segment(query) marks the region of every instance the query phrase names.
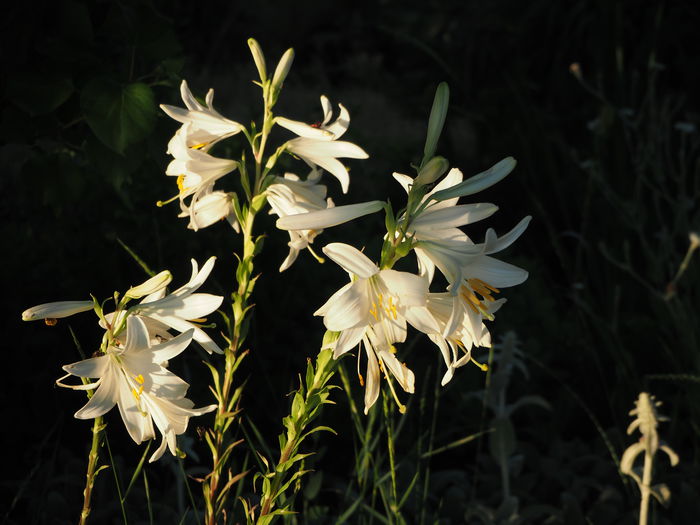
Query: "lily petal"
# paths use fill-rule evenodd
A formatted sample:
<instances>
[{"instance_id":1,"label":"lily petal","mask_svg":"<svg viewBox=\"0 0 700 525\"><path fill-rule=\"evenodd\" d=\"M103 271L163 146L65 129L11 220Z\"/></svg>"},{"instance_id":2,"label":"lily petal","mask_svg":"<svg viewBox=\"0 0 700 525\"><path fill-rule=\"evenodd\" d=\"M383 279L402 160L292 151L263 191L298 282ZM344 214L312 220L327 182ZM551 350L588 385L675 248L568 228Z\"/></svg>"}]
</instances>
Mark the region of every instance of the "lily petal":
<instances>
[{"instance_id":1,"label":"lily petal","mask_svg":"<svg viewBox=\"0 0 700 525\"><path fill-rule=\"evenodd\" d=\"M332 243L327 245L323 248L323 252L331 259L348 272L363 279L369 278L379 272L379 268L366 256L361 252L352 246L342 243Z\"/></svg>"}]
</instances>

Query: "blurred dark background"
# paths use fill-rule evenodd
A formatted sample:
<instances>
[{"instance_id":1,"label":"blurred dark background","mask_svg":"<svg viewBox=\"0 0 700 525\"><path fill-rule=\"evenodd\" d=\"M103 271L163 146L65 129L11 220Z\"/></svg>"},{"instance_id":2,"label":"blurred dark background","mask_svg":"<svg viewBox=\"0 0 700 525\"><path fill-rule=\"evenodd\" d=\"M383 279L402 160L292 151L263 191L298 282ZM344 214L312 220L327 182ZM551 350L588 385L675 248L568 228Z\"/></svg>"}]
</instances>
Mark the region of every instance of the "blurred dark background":
<instances>
[{"instance_id":1,"label":"blurred dark background","mask_svg":"<svg viewBox=\"0 0 700 525\"><path fill-rule=\"evenodd\" d=\"M261 106L246 38L259 40L271 68L288 46L297 53L276 112L306 122L321 120L319 94L348 107L352 121L347 137L370 153L369 161L349 161L352 184L346 197L333 177L324 178L337 205L386 197L399 204L403 193L390 175L420 161L431 99L440 80L450 83L451 105L438 152L469 176L512 154L519 163L505 181L475 197L501 207L488 224L503 233L525 215L534 215L528 231L502 258L529 270L528 282L503 294L510 300L490 326L494 341L511 329L517 333L529 376L514 374L508 397L540 395L551 408L529 407L513 415L512 491L518 496L525 523L636 523L637 487L620 479L614 460L637 437L625 435L634 398L647 389L666 403L660 410L672 419L659 430L682 458L674 470L660 457L657 474L673 491L671 508L655 510L656 523L693 523L698 510L700 423L700 264L695 257L678 279L674 279L687 250L689 231L700 231L699 115L700 57L695 50L700 7L696 1L421 1L210 3L147 1L27 2L7 7L2 20L0 231L3 241L4 386L0 392L4 428L0 519L7 523L68 523L76 521L81 502L90 423L72 418L85 396L53 386L63 365L80 359L69 326L86 353L94 351L101 335L90 313L50 326L19 321L23 309L48 301L110 296L144 280L144 272L119 243L120 239L155 270L171 269L176 287L189 278L189 258L219 257L205 291L225 295L233 288L238 237L222 222L197 233L187 230L175 204L158 209L154 203L175 194L173 180L165 176L167 142L178 126L156 107L161 103L180 105L179 82L184 77L197 97L214 87L216 109L243 124L260 117ZM276 272L287 251L287 238L266 215L256 225L268 234L256 267L263 275L255 291L256 312L248 341L251 351L239 378L248 380L241 408L273 449L298 375L320 344L323 322L311 315L347 278L335 264L319 265L305 252L285 274ZM443 373L435 347L420 337L403 354L418 378L398 450L406 469L432 469L429 495L414 514L428 513L438 523L464 523L470 507L499 507L498 467L479 440L424 460L412 448L435 417L435 449L481 430L485 421L479 394L485 375L473 366L461 369L436 402L435 378ZM298 495L299 523L330 523L351 504L345 499L354 441L345 396L339 389L323 420L341 434L319 436L310 466L323 475L319 490ZM177 461L167 458L148 468L157 523L177 523L187 503ZM325 232L316 242L347 241L377 256L384 224L377 215ZM114 411L107 416L113 460L126 480L141 456ZM209 404L203 355L194 349L172 367L192 383L190 395L197 405ZM111 471L101 472L95 492L95 523L121 523ZM192 421L185 444L192 474L208 462ZM132 522L149 522L141 487L128 501ZM215 150L220 156L237 151L234 141ZM288 160L280 167L305 174L299 163ZM478 225L467 232L478 240L485 231ZM249 479L240 494L255 496Z\"/></svg>"}]
</instances>

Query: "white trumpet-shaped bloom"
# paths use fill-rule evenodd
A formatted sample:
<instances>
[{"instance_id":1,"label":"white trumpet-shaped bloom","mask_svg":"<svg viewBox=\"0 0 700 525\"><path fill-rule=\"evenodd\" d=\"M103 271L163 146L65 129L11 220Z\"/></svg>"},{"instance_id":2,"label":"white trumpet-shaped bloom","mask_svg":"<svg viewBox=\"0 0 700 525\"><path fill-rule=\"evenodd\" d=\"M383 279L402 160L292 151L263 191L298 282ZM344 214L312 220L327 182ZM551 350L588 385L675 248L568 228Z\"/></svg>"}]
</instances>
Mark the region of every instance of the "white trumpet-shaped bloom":
<instances>
[{"instance_id":1,"label":"white trumpet-shaped bloom","mask_svg":"<svg viewBox=\"0 0 700 525\"><path fill-rule=\"evenodd\" d=\"M205 98L205 105L200 104L192 94L185 80L181 84L181 97L187 109L169 105L160 106L169 116L184 125L177 133L188 147L207 150L217 141L229 137L238 133L243 129L242 125L224 117L214 109L213 104L214 91L210 88ZM172 141L167 152L172 154Z\"/></svg>"},{"instance_id":2,"label":"white trumpet-shaped bloom","mask_svg":"<svg viewBox=\"0 0 700 525\"><path fill-rule=\"evenodd\" d=\"M336 358L363 342L368 359L365 411L369 409L376 400L379 389L379 362L389 371L405 391L414 392L413 375L392 353L394 343L405 341L408 322L420 329L425 326L435 324L426 309L414 308L425 306L428 289L426 280L416 275L391 269L381 270L361 252L353 247L342 243L332 243L323 248L323 252L350 274L352 280L335 293L313 314L324 316L324 325L329 331L340 332L333 352Z\"/></svg>"},{"instance_id":3,"label":"white trumpet-shaped bloom","mask_svg":"<svg viewBox=\"0 0 700 525\"><path fill-rule=\"evenodd\" d=\"M472 302L476 298L475 294L466 301L463 296L453 296L449 293L430 293L428 297L426 307L439 325L439 330L431 333L427 333L428 337L437 345L445 362L447 369L442 379L443 386L451 380L456 369L472 361L472 347L491 347L491 336L484 322L485 318L492 319L495 312L505 303L505 299L487 301L482 310L477 309Z\"/></svg>"},{"instance_id":4,"label":"white trumpet-shaped bloom","mask_svg":"<svg viewBox=\"0 0 700 525\"><path fill-rule=\"evenodd\" d=\"M347 158L364 159L368 157L367 153L360 147L352 143L338 140L348 129L350 117L346 108L339 104L340 113L338 118L331 123L332 107L326 96L321 96L321 102L324 114L324 120L320 125L315 126L281 117L275 119L276 123L298 135L299 137L286 142L286 150L290 153L299 157L313 168L317 166L329 172L339 180L343 193L347 193L349 185L349 175L347 169L337 158Z\"/></svg>"},{"instance_id":5,"label":"white trumpet-shaped bloom","mask_svg":"<svg viewBox=\"0 0 700 525\"><path fill-rule=\"evenodd\" d=\"M234 211L231 196L229 193L221 191L212 191L213 185L194 195L188 207L181 201L181 212L179 216L189 218L188 228L196 231L209 226L221 220L226 219L236 232L240 232L240 227Z\"/></svg>"},{"instance_id":6,"label":"white trumpet-shaped bloom","mask_svg":"<svg viewBox=\"0 0 700 525\"><path fill-rule=\"evenodd\" d=\"M183 351L192 341L193 329L161 344L151 345L148 329L143 321L137 316L128 316L125 342L108 346L104 355L83 360L63 367L68 374L56 382L60 385L82 390L95 390L85 406L75 413L75 417L81 419L92 419L103 415L117 405L128 432L136 443L155 438L154 423L162 435L162 443L148 461L153 462L161 457L167 447L172 454L176 454L176 436L185 432L190 417L201 415L216 409L215 405L195 409L193 402L185 397L189 384L166 369L163 364ZM97 378L95 382L84 385L66 385L61 381L70 375L86 378Z\"/></svg>"},{"instance_id":7,"label":"white trumpet-shaped bloom","mask_svg":"<svg viewBox=\"0 0 700 525\"><path fill-rule=\"evenodd\" d=\"M179 191L178 196L181 201L187 197L211 189L216 181L237 168L238 163L233 160L214 157L203 151L187 146L184 133L175 136L171 142L172 146L170 152L174 158L166 168L166 174L170 176L176 176ZM186 124L183 128L187 128L190 124Z\"/></svg>"},{"instance_id":8,"label":"white trumpet-shaped bloom","mask_svg":"<svg viewBox=\"0 0 700 525\"><path fill-rule=\"evenodd\" d=\"M331 198L326 198L327 187L318 183L320 173L314 170L305 181L300 180L295 174L286 173L283 178L279 177L266 189L267 199L271 208L270 212L275 214L282 218L321 210L332 209L334 204ZM288 254L279 269L281 273L293 264L301 250L309 248L316 236L322 232L323 228L288 229L290 240L288 244L290 249Z\"/></svg>"},{"instance_id":9,"label":"white trumpet-shaped bloom","mask_svg":"<svg viewBox=\"0 0 700 525\"><path fill-rule=\"evenodd\" d=\"M531 217L526 217L507 234L499 238L491 228L487 232L485 242L481 244L475 244L459 227L474 223L489 217L499 209L491 203L478 203L462 205L457 204L459 196L434 201L435 194L443 194L463 184L463 176L461 171L453 168L422 200L423 209L412 219L407 231L412 235L416 242L414 246L419 265L420 273L432 281L436 265L450 282L452 292L456 294L464 278L479 278L494 285L500 288L522 283L527 277L527 272L521 269L488 256L504 249L516 240L526 229ZM395 173L394 177L408 193L412 186L414 180L405 175Z\"/></svg>"},{"instance_id":10,"label":"white trumpet-shaped bloom","mask_svg":"<svg viewBox=\"0 0 700 525\"><path fill-rule=\"evenodd\" d=\"M138 304L132 307L127 311L121 311L117 317L113 313L105 316L105 320L113 326L119 326L123 321L126 315L139 317L145 324L152 339L170 339L169 328L182 333L193 329L193 339L198 343L208 352L224 353L210 336L195 323L202 321L204 317L215 311L222 303L224 297L203 293L195 293L208 277L214 266L216 258L211 256L200 270L196 261L192 259L192 273L189 282L166 296L164 287L153 294L147 296Z\"/></svg>"}]
</instances>

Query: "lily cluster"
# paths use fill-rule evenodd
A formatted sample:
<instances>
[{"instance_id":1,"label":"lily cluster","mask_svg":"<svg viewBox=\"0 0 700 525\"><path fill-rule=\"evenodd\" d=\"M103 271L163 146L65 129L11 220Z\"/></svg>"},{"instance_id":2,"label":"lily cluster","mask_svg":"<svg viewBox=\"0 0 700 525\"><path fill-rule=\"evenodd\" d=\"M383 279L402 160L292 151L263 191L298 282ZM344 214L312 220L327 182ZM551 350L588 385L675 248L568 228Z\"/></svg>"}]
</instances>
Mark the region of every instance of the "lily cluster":
<instances>
[{"instance_id":1,"label":"lily cluster","mask_svg":"<svg viewBox=\"0 0 700 525\"><path fill-rule=\"evenodd\" d=\"M394 177L407 192L407 205L395 215L388 203L370 202L288 216L278 219L277 226L292 232L320 230L381 208L385 209L388 228L378 265L355 247L340 243L326 245L322 251L348 273L350 281L329 298L314 314L322 316L326 328L334 334L332 345L336 359L360 344L367 359L366 379L358 373L361 383L365 383L365 413L376 402L380 389L380 379L382 371L400 408L404 409L393 387L392 378L408 393L414 392L415 375L407 366L397 358L395 343L405 342L408 324L426 334L439 349L446 366L442 384L449 383L457 368L472 362L485 369L471 354L474 347L491 347L491 337L485 321L494 320L494 314L506 300L494 297L501 289L522 283L529 276L525 270L491 257L512 244L526 229L531 217L525 217L509 232L499 237L493 229L488 229L483 242L475 242L459 228L485 219L499 209L491 203L458 204L459 198L471 195L500 181L512 171L516 164L514 159L506 158L484 172L465 180L458 169L447 170L447 160L434 156L419 172L415 179L395 172ZM411 252L415 254L418 272L394 271L393 265ZM447 285L440 291L430 291L437 270L443 275Z\"/></svg>"},{"instance_id":2,"label":"lily cluster","mask_svg":"<svg viewBox=\"0 0 700 525\"><path fill-rule=\"evenodd\" d=\"M163 271L139 285L131 288L121 297L115 292L115 311L104 314L103 307L96 301L65 301L42 304L24 311L21 318L27 321L42 319L53 325L57 319L93 309L98 316L100 326L105 330L100 348L93 357L63 366L66 375L57 380L58 385L77 390L88 390L89 398L88 403L74 414L77 419L90 419L100 417L117 405L129 435L137 444L155 437L154 423L162 436L161 444L150 458L151 462L159 459L167 447L174 456L177 449L176 436L185 432L190 417L202 415L215 409L216 404L194 409L194 403L185 396L190 385L167 369L168 361L182 353L193 339L208 352L222 353L221 348L199 327L203 317L215 311L224 297L203 293L195 293L212 271L215 261L212 256L200 270L196 261L192 260L192 276L187 284L168 294L166 288L173 278L169 271ZM83 378L82 384L68 384L63 381L71 376ZM139 298L139 303L129 304Z\"/></svg>"},{"instance_id":3,"label":"lily cluster","mask_svg":"<svg viewBox=\"0 0 700 525\"><path fill-rule=\"evenodd\" d=\"M369 156L362 148L350 142L339 140L348 129L350 122L349 111L340 103L337 117L333 120L333 109L328 97L320 96L323 115L321 123L311 124L271 114L293 59L293 50L288 50L279 62L272 78L268 78L265 59L256 40L250 39L249 43L260 77L258 84L262 89L265 106L263 123L258 129L253 122L249 128L220 114L213 106L213 89L209 90L203 103L198 102L183 79L180 91L185 108L161 104L165 114L182 124L168 144L168 152L173 158L166 170L167 175L176 177L178 193L166 202L179 201L181 212L179 216L190 219L187 227L196 231L226 218L237 233L246 221L245 207L236 192L214 189L215 184L226 175L238 171L240 182L251 207L268 200L271 212L279 217L327 209L333 206L332 199L326 197L327 187L319 183L324 170L339 180L343 194L347 193L350 181L348 170L338 159L343 158L364 159ZM239 160L226 159L213 156L210 151L218 142L241 133L248 140L256 165L254 179L250 180L244 156ZM310 247L320 230L290 232L289 254L280 267L280 271L287 270L296 259L301 250L308 248L315 257L320 259ZM304 161L311 171L304 180L292 172L279 176L272 172L278 159L284 153ZM263 157L270 133L276 125L297 135L282 144L264 161Z\"/></svg>"}]
</instances>

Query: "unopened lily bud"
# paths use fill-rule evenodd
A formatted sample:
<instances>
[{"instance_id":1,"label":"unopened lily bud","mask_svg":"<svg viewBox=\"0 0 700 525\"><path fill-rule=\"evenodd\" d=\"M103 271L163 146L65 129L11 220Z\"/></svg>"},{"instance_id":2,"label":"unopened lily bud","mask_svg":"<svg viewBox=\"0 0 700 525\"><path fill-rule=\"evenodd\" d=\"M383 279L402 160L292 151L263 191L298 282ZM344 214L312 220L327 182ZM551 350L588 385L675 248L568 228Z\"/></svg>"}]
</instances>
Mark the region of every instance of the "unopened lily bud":
<instances>
[{"instance_id":1,"label":"unopened lily bud","mask_svg":"<svg viewBox=\"0 0 700 525\"><path fill-rule=\"evenodd\" d=\"M429 119L427 134L424 150L424 160L432 158L435 153L437 145L445 120L449 103L449 88L447 82L443 82L439 84L436 92Z\"/></svg>"},{"instance_id":2,"label":"unopened lily bud","mask_svg":"<svg viewBox=\"0 0 700 525\"><path fill-rule=\"evenodd\" d=\"M275 70L272 82L272 88L273 92L278 92L281 88L290 70L294 57L294 50L290 47L284 54L280 60Z\"/></svg>"},{"instance_id":3,"label":"unopened lily bud","mask_svg":"<svg viewBox=\"0 0 700 525\"><path fill-rule=\"evenodd\" d=\"M264 56L261 48L257 41L253 38L249 38L248 43L257 69L262 83L266 82L266 65Z\"/></svg>"},{"instance_id":4,"label":"unopened lily bud","mask_svg":"<svg viewBox=\"0 0 700 525\"><path fill-rule=\"evenodd\" d=\"M172 281L172 274L167 270L165 270L152 277L140 285L132 287L125 293L125 297L132 299L137 299L154 293L166 287Z\"/></svg>"},{"instance_id":5,"label":"unopened lily bud","mask_svg":"<svg viewBox=\"0 0 700 525\"><path fill-rule=\"evenodd\" d=\"M64 318L75 314L93 309L94 301L59 301L49 303L41 304L25 310L22 314L22 320L29 321L44 319L51 319Z\"/></svg>"},{"instance_id":6,"label":"unopened lily bud","mask_svg":"<svg viewBox=\"0 0 700 525\"><path fill-rule=\"evenodd\" d=\"M437 156L439 157L433 157L420 171L414 182L415 185L428 185L432 183L442 176L447 170L449 166L447 159Z\"/></svg>"},{"instance_id":7,"label":"unopened lily bud","mask_svg":"<svg viewBox=\"0 0 700 525\"><path fill-rule=\"evenodd\" d=\"M490 168L462 182L450 187L432 194L431 199L439 202L439 201L471 195L481 191L495 184L507 176L515 167L517 163L513 157L508 157L503 159Z\"/></svg>"},{"instance_id":8,"label":"unopened lily bud","mask_svg":"<svg viewBox=\"0 0 700 525\"><path fill-rule=\"evenodd\" d=\"M339 206L310 212L306 213L302 213L280 217L276 222L277 228L285 230L319 230L338 225L378 211L384 208L384 202L380 201L367 201L369 202Z\"/></svg>"}]
</instances>

